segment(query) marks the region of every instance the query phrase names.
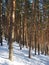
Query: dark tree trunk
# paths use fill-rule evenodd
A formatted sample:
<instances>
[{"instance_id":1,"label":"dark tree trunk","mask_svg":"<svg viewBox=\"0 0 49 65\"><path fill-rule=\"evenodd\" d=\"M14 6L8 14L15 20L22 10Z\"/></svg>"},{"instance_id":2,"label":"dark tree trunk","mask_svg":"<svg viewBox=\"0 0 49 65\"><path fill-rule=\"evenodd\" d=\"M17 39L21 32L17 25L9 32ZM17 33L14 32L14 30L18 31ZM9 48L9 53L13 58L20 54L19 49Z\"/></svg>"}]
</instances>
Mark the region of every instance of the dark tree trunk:
<instances>
[{"instance_id":1,"label":"dark tree trunk","mask_svg":"<svg viewBox=\"0 0 49 65\"><path fill-rule=\"evenodd\" d=\"M29 47L29 58L31 58L31 47Z\"/></svg>"},{"instance_id":2,"label":"dark tree trunk","mask_svg":"<svg viewBox=\"0 0 49 65\"><path fill-rule=\"evenodd\" d=\"M2 33L1 22L0 25L0 39L1 47L3 45L2 42Z\"/></svg>"},{"instance_id":3,"label":"dark tree trunk","mask_svg":"<svg viewBox=\"0 0 49 65\"><path fill-rule=\"evenodd\" d=\"M2 42L2 29L1 24L2 26L2 19L1 21L2 17L1 18L2 10L2 5L1 4L2 0L0 2L0 41L1 47L3 45Z\"/></svg>"},{"instance_id":4,"label":"dark tree trunk","mask_svg":"<svg viewBox=\"0 0 49 65\"><path fill-rule=\"evenodd\" d=\"M36 54L36 30L35 32L35 56Z\"/></svg>"},{"instance_id":5,"label":"dark tree trunk","mask_svg":"<svg viewBox=\"0 0 49 65\"><path fill-rule=\"evenodd\" d=\"M45 53L46 56L46 43L45 45L45 49L44 47Z\"/></svg>"},{"instance_id":6,"label":"dark tree trunk","mask_svg":"<svg viewBox=\"0 0 49 65\"><path fill-rule=\"evenodd\" d=\"M19 42L20 40L19 44L20 42L20 50L22 50L22 36L21 38L22 32L22 27L21 29L22 25L22 14L20 14L20 37Z\"/></svg>"},{"instance_id":7,"label":"dark tree trunk","mask_svg":"<svg viewBox=\"0 0 49 65\"><path fill-rule=\"evenodd\" d=\"M29 47L29 58L31 58L31 37L30 35Z\"/></svg>"},{"instance_id":8,"label":"dark tree trunk","mask_svg":"<svg viewBox=\"0 0 49 65\"><path fill-rule=\"evenodd\" d=\"M23 21L23 48L24 46L24 19Z\"/></svg>"},{"instance_id":9,"label":"dark tree trunk","mask_svg":"<svg viewBox=\"0 0 49 65\"><path fill-rule=\"evenodd\" d=\"M48 56L48 46L46 47L47 53Z\"/></svg>"},{"instance_id":10,"label":"dark tree trunk","mask_svg":"<svg viewBox=\"0 0 49 65\"><path fill-rule=\"evenodd\" d=\"M41 45L41 54L44 54L44 50L42 46L42 43Z\"/></svg>"},{"instance_id":11,"label":"dark tree trunk","mask_svg":"<svg viewBox=\"0 0 49 65\"><path fill-rule=\"evenodd\" d=\"M38 42L38 55L40 55L40 47Z\"/></svg>"}]
</instances>

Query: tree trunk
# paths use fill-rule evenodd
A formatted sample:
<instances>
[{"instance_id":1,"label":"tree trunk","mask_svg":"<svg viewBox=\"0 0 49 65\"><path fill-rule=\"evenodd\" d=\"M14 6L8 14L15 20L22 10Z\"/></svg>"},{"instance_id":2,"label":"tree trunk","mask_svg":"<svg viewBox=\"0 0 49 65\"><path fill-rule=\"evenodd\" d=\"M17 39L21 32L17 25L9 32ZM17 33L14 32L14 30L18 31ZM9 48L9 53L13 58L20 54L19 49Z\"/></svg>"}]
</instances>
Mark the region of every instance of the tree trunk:
<instances>
[{"instance_id":1,"label":"tree trunk","mask_svg":"<svg viewBox=\"0 0 49 65\"><path fill-rule=\"evenodd\" d=\"M35 32L35 56L36 54L36 30Z\"/></svg>"},{"instance_id":2,"label":"tree trunk","mask_svg":"<svg viewBox=\"0 0 49 65\"><path fill-rule=\"evenodd\" d=\"M38 55L40 55L40 47L38 42Z\"/></svg>"},{"instance_id":3,"label":"tree trunk","mask_svg":"<svg viewBox=\"0 0 49 65\"><path fill-rule=\"evenodd\" d=\"M2 42L2 26L1 28L2 22L1 18L2 10L2 5L1 4L2 2L0 0L0 39L1 47L3 45Z\"/></svg>"},{"instance_id":4,"label":"tree trunk","mask_svg":"<svg viewBox=\"0 0 49 65\"><path fill-rule=\"evenodd\" d=\"M29 47L29 58L31 58L31 37L30 35Z\"/></svg>"},{"instance_id":5,"label":"tree trunk","mask_svg":"<svg viewBox=\"0 0 49 65\"><path fill-rule=\"evenodd\" d=\"M13 16L12 18L13 12L13 1L8 1L10 2L9 6L10 4L10 13L9 11L10 17L10 21L9 32L9 60L11 60L12 62L13 58L13 48L12 37L12 33L13 25L12 27L13 20Z\"/></svg>"},{"instance_id":6,"label":"tree trunk","mask_svg":"<svg viewBox=\"0 0 49 65\"><path fill-rule=\"evenodd\" d=\"M9 59L12 60L13 60L13 47L12 40L10 40L9 47Z\"/></svg>"}]
</instances>

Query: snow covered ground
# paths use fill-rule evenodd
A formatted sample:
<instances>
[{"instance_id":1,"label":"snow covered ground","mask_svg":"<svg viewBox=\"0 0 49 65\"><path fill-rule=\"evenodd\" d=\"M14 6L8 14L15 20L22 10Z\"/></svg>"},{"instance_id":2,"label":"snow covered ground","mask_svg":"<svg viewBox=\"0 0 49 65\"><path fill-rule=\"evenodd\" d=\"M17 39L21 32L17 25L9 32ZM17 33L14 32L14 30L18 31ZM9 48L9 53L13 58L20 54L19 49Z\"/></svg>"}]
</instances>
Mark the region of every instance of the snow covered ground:
<instances>
[{"instance_id":1,"label":"snow covered ground","mask_svg":"<svg viewBox=\"0 0 49 65\"><path fill-rule=\"evenodd\" d=\"M8 51L7 41L3 40L3 46L1 47L0 45L0 65L49 65L49 56L41 55L34 55L34 51L32 51L32 56L30 60L28 57L28 49L24 47L21 51L19 47L19 46L16 42L12 43L14 44L13 49L14 47L13 52L13 61L11 62L8 58L8 53L9 49Z\"/></svg>"}]
</instances>

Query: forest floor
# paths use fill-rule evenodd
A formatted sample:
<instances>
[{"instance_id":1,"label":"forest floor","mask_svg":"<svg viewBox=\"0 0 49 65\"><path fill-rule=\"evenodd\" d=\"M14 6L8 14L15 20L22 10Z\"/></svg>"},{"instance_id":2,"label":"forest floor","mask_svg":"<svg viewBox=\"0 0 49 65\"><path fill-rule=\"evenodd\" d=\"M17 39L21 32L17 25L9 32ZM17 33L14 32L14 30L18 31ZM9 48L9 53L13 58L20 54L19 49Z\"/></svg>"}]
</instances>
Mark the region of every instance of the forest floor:
<instances>
[{"instance_id":1,"label":"forest floor","mask_svg":"<svg viewBox=\"0 0 49 65\"><path fill-rule=\"evenodd\" d=\"M3 40L3 46L0 46L0 65L49 65L49 56L41 55L42 54L38 55L39 54L35 55L34 54L34 49L31 54L31 59L28 58L28 52L30 50L25 47L21 49L23 50L20 50L19 43L18 45L15 41L13 44L13 49L14 47L13 52L13 61L12 62L8 59L9 53L8 44L7 46L7 41Z\"/></svg>"}]
</instances>

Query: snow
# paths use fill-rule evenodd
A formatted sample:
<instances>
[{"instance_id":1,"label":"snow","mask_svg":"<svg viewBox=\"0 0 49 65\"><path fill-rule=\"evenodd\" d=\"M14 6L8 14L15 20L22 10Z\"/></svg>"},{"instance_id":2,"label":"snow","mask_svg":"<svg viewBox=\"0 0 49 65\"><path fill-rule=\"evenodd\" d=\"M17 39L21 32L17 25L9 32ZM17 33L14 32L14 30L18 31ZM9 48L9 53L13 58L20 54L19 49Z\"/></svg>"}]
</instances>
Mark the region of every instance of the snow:
<instances>
[{"instance_id":1,"label":"snow","mask_svg":"<svg viewBox=\"0 0 49 65\"><path fill-rule=\"evenodd\" d=\"M30 60L28 57L28 52L30 50L25 47L21 50L20 50L19 44L16 42L13 43L13 49L14 47L13 52L13 61L10 61L8 58L9 49L8 48L7 41L5 40L3 40L3 46L0 46L0 65L49 65L49 56L47 55L48 56L42 55L34 55L34 49L31 54L32 55Z\"/></svg>"}]
</instances>

